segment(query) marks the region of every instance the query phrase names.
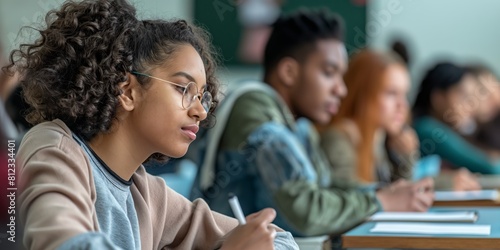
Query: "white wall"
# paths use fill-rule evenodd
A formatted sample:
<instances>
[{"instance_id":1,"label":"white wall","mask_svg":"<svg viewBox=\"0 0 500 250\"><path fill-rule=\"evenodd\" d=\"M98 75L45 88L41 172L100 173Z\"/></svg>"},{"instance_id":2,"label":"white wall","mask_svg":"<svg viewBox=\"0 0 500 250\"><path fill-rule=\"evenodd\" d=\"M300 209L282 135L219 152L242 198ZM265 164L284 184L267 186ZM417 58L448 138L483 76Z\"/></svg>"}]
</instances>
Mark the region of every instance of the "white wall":
<instances>
[{"instance_id":1,"label":"white wall","mask_svg":"<svg viewBox=\"0 0 500 250\"><path fill-rule=\"evenodd\" d=\"M43 18L49 10L59 7L64 0L0 0L0 43L5 51L10 51L17 46L23 37L18 37L17 35L21 27L26 25L38 27L43 23ZM138 10L138 13L141 18L181 18L191 20L193 17L193 7L192 9L193 0L131 0Z\"/></svg>"},{"instance_id":2,"label":"white wall","mask_svg":"<svg viewBox=\"0 0 500 250\"><path fill-rule=\"evenodd\" d=\"M422 75L434 61L443 58L451 58L461 63L472 61L477 62L483 62L500 74L500 13L500 1L496 0L371 0L368 5L367 20L367 40L369 45L378 48L386 48L395 35L403 36L410 44L413 63L412 72L415 89L421 79Z\"/></svg>"}]
</instances>

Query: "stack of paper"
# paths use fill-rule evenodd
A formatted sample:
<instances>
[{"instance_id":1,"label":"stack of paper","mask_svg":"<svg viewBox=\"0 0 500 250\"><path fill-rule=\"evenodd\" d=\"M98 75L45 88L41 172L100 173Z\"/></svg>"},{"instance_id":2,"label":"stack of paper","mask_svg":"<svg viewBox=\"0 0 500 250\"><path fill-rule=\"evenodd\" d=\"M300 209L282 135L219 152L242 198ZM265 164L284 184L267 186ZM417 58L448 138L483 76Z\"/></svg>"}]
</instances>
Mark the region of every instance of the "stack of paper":
<instances>
[{"instance_id":1,"label":"stack of paper","mask_svg":"<svg viewBox=\"0 0 500 250\"><path fill-rule=\"evenodd\" d=\"M480 200L492 200L494 201L499 200L499 194L498 190L482 190L478 191L459 191L461 192L455 191L436 191L435 194L435 201L457 201Z\"/></svg>"},{"instance_id":2,"label":"stack of paper","mask_svg":"<svg viewBox=\"0 0 500 250\"><path fill-rule=\"evenodd\" d=\"M427 212L423 213L415 212L379 212L375 214L368 219L371 221L395 221L418 222L475 222L477 219L477 213L474 211L454 211L450 212Z\"/></svg>"},{"instance_id":3,"label":"stack of paper","mask_svg":"<svg viewBox=\"0 0 500 250\"><path fill-rule=\"evenodd\" d=\"M434 223L415 223L387 222L385 223L376 223L374 227L369 231L375 233L400 233L427 234L431 235L440 234L463 235L489 235L491 231L491 226L489 225L454 224Z\"/></svg>"}]
</instances>

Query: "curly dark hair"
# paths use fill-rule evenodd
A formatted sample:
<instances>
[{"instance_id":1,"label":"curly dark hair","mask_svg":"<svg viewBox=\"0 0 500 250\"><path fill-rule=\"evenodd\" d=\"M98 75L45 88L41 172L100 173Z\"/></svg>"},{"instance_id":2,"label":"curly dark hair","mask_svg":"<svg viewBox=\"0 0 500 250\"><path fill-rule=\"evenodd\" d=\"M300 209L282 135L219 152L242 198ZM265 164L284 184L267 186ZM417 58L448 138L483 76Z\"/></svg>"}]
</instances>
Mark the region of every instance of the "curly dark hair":
<instances>
[{"instance_id":1,"label":"curly dark hair","mask_svg":"<svg viewBox=\"0 0 500 250\"><path fill-rule=\"evenodd\" d=\"M85 0L80 2L69 1L64 3L60 9L50 11L45 17L47 28L37 30L41 36L34 43L24 44L10 54L10 64L4 69L12 72L16 70L21 72L23 76L21 83L25 99L30 106L27 117L28 121L34 125L55 119L61 119L74 132L88 141L98 134L108 132L115 118L120 92L119 83L127 80L127 72L138 71L146 73L151 66L164 64L180 45L190 44L195 48L204 62L208 89L214 98L214 103L204 124L211 123L214 118L213 112L218 103L217 97L219 82L215 75L218 61L212 48L207 32L182 20L165 21L161 20L137 20L135 8L125 0ZM148 84L148 79L138 76L138 80L143 86Z\"/></svg>"}]
</instances>

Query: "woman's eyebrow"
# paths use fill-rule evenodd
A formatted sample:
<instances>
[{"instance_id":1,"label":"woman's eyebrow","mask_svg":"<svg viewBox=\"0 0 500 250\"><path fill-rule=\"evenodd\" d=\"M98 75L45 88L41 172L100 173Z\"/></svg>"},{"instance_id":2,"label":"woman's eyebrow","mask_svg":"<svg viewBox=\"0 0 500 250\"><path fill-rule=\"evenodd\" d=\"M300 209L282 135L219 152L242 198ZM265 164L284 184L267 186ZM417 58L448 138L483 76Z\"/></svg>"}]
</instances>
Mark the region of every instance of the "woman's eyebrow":
<instances>
[{"instance_id":1,"label":"woman's eyebrow","mask_svg":"<svg viewBox=\"0 0 500 250\"><path fill-rule=\"evenodd\" d=\"M187 78L190 82L194 82L196 83L195 79L189 74L185 72L181 71L175 73L171 76L173 77L180 76ZM208 85L206 84L205 83L202 87L201 85L200 92L204 92L202 91L207 88Z\"/></svg>"},{"instance_id":2,"label":"woman's eyebrow","mask_svg":"<svg viewBox=\"0 0 500 250\"><path fill-rule=\"evenodd\" d=\"M196 83L195 79L189 74L185 72L181 71L175 73L171 76L173 77L180 76L187 78L189 81L194 82Z\"/></svg>"}]
</instances>

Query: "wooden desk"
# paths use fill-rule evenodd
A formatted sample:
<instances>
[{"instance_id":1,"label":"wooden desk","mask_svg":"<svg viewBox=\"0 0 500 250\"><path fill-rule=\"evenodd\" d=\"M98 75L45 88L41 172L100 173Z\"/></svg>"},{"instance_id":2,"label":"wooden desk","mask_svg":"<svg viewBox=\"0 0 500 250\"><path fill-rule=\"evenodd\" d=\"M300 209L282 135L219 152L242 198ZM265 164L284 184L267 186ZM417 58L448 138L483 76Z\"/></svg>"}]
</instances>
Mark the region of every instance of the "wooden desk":
<instances>
[{"instance_id":1,"label":"wooden desk","mask_svg":"<svg viewBox=\"0 0 500 250\"><path fill-rule=\"evenodd\" d=\"M475 224L484 225L491 225L491 234L487 236L470 235L472 236L443 235L400 234L376 233L370 233L369 231L375 224L375 222L366 222L350 231L342 236L343 248L378 248L391 249L395 248L412 249L500 249L500 208L475 208L479 215L478 220ZM448 210L466 210L471 208L432 208L431 211Z\"/></svg>"},{"instance_id":2,"label":"wooden desk","mask_svg":"<svg viewBox=\"0 0 500 250\"><path fill-rule=\"evenodd\" d=\"M476 200L472 201L435 201L432 206L443 207L499 207L500 209L500 201L496 200L497 201L489 200Z\"/></svg>"}]
</instances>

